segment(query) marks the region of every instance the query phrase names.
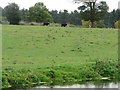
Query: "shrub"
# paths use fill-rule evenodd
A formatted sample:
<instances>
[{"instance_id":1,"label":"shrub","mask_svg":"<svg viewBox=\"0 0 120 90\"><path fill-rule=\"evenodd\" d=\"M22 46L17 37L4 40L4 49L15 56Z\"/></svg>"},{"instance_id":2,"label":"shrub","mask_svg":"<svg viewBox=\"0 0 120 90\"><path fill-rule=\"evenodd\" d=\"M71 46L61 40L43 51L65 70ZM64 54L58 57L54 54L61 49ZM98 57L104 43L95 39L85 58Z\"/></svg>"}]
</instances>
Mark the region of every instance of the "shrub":
<instances>
[{"instance_id":1,"label":"shrub","mask_svg":"<svg viewBox=\"0 0 120 90\"><path fill-rule=\"evenodd\" d=\"M85 28L89 28L90 26L90 21L86 21L82 20L82 27Z\"/></svg>"},{"instance_id":2,"label":"shrub","mask_svg":"<svg viewBox=\"0 0 120 90\"><path fill-rule=\"evenodd\" d=\"M97 72L102 76L105 77L109 77L113 78L113 76L115 76L117 74L118 70L118 63L113 60L114 61L110 60L112 61L98 60L97 60L95 65L94 68L96 71Z\"/></svg>"},{"instance_id":3,"label":"shrub","mask_svg":"<svg viewBox=\"0 0 120 90\"><path fill-rule=\"evenodd\" d=\"M120 20L119 20L115 22L115 28L119 28L120 30Z\"/></svg>"}]
</instances>

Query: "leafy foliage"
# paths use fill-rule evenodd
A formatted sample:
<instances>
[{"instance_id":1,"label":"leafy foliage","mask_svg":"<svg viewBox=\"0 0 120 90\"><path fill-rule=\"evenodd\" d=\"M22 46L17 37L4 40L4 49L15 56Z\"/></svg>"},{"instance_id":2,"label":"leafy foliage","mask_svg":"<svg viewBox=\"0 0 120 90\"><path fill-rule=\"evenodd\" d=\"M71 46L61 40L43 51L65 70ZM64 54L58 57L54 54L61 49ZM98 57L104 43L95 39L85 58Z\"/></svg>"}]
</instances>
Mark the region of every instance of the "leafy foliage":
<instances>
[{"instance_id":1,"label":"leafy foliage","mask_svg":"<svg viewBox=\"0 0 120 90\"><path fill-rule=\"evenodd\" d=\"M118 63L116 59L116 61L112 60L106 60L108 61L102 60L97 60L95 66L96 71L102 76L105 77L109 77L114 78L114 76L118 74L119 69L118 68Z\"/></svg>"},{"instance_id":2,"label":"leafy foliage","mask_svg":"<svg viewBox=\"0 0 120 90\"><path fill-rule=\"evenodd\" d=\"M0 18L2 15L3 9L0 5Z\"/></svg>"},{"instance_id":3,"label":"leafy foliage","mask_svg":"<svg viewBox=\"0 0 120 90\"><path fill-rule=\"evenodd\" d=\"M95 64L91 64L89 65L85 64L84 66L73 67L65 66L55 66L51 71L51 67L39 69L34 70L26 69L19 70L11 69L7 69L3 71L2 76L3 88L8 88L9 86L13 88L22 88L33 87L39 85L45 85L49 86L60 85L65 85L76 83L81 83L89 81L97 81L104 77L110 77L112 79L118 79L118 75L120 75L116 72L118 72L118 64L116 62L112 61L105 61L107 62L101 61L96 61L96 63Z\"/></svg>"},{"instance_id":4,"label":"leafy foliage","mask_svg":"<svg viewBox=\"0 0 120 90\"><path fill-rule=\"evenodd\" d=\"M23 21L30 21L28 17L29 17L29 13L27 12L30 10L26 9L24 9L24 8L20 10L20 14L22 22Z\"/></svg>"},{"instance_id":5,"label":"leafy foliage","mask_svg":"<svg viewBox=\"0 0 120 90\"><path fill-rule=\"evenodd\" d=\"M5 7L4 10L5 15L10 23L11 24L19 24L20 19L21 21L20 15L19 6L18 5L14 3L11 3Z\"/></svg>"},{"instance_id":6,"label":"leafy foliage","mask_svg":"<svg viewBox=\"0 0 120 90\"><path fill-rule=\"evenodd\" d=\"M89 28L90 26L90 21L86 21L82 20L82 27L85 28Z\"/></svg>"},{"instance_id":7,"label":"leafy foliage","mask_svg":"<svg viewBox=\"0 0 120 90\"><path fill-rule=\"evenodd\" d=\"M116 28L120 29L120 20L119 20L115 22L115 28Z\"/></svg>"},{"instance_id":8,"label":"leafy foliage","mask_svg":"<svg viewBox=\"0 0 120 90\"><path fill-rule=\"evenodd\" d=\"M41 22L49 22L53 19L52 18L49 12L48 11L48 10L44 4L40 2L37 3L32 7L29 8L29 19L30 21Z\"/></svg>"},{"instance_id":9,"label":"leafy foliage","mask_svg":"<svg viewBox=\"0 0 120 90\"><path fill-rule=\"evenodd\" d=\"M50 11L51 14L52 15L54 23L69 23L75 25L81 25L80 13L76 10L75 10L70 13L66 10L60 11L58 12L57 10L54 10Z\"/></svg>"},{"instance_id":10,"label":"leafy foliage","mask_svg":"<svg viewBox=\"0 0 120 90\"><path fill-rule=\"evenodd\" d=\"M100 3L92 2L85 2L84 5L83 5L77 8L80 10L80 15L83 20L89 21L90 19L91 23L91 27L94 27L94 22L100 20L102 20L105 15L106 15L108 8L108 6L106 2L102 1Z\"/></svg>"}]
</instances>

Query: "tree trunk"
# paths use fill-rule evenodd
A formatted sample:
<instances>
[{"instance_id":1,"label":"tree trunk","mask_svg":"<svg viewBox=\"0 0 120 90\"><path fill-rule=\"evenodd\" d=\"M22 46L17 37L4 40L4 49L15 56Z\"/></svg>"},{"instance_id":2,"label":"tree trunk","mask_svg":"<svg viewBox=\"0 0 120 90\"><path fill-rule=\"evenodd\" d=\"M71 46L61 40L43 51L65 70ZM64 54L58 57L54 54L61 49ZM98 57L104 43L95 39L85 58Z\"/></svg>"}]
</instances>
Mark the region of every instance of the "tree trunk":
<instances>
[{"instance_id":1,"label":"tree trunk","mask_svg":"<svg viewBox=\"0 0 120 90\"><path fill-rule=\"evenodd\" d=\"M94 28L94 24L95 16L95 2L90 2L90 13L91 17L90 15L91 19L90 17L91 24L91 28Z\"/></svg>"},{"instance_id":2,"label":"tree trunk","mask_svg":"<svg viewBox=\"0 0 120 90\"><path fill-rule=\"evenodd\" d=\"M94 28L94 21L91 21L91 28Z\"/></svg>"}]
</instances>

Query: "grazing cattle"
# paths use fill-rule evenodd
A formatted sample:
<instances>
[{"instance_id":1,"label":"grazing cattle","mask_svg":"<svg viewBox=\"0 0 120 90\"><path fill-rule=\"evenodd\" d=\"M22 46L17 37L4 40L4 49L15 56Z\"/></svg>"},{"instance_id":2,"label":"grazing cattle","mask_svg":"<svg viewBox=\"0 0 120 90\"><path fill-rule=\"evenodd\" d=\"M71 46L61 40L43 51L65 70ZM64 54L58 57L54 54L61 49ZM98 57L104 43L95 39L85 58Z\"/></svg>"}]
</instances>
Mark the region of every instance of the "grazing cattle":
<instances>
[{"instance_id":1,"label":"grazing cattle","mask_svg":"<svg viewBox=\"0 0 120 90\"><path fill-rule=\"evenodd\" d=\"M61 27L66 27L67 26L66 22L65 24L61 24Z\"/></svg>"},{"instance_id":2,"label":"grazing cattle","mask_svg":"<svg viewBox=\"0 0 120 90\"><path fill-rule=\"evenodd\" d=\"M45 22L44 21L43 26L48 26L50 23L49 22Z\"/></svg>"}]
</instances>

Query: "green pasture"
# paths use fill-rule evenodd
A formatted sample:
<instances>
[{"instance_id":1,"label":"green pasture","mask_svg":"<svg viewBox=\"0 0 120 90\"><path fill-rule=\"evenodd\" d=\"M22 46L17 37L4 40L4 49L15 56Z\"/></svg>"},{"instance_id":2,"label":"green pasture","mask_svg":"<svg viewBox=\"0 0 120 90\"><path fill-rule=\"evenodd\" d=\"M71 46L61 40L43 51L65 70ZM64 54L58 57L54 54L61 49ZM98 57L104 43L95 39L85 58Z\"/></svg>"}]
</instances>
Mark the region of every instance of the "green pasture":
<instances>
[{"instance_id":1,"label":"green pasture","mask_svg":"<svg viewBox=\"0 0 120 90\"><path fill-rule=\"evenodd\" d=\"M71 66L77 66L81 65L94 63L94 61L98 59L103 60L109 60L109 59L113 60L117 60L118 56L117 52L118 50L118 30L114 29L106 29L100 28L102 29L93 28L95 29L85 28L65 27L61 27L33 26L17 26L3 25L3 37L2 41L3 49L2 47L3 54L2 61L3 69L9 67L16 68L14 69L27 68L38 68L51 67L51 65L58 66L66 66L64 65Z\"/></svg>"}]
</instances>

